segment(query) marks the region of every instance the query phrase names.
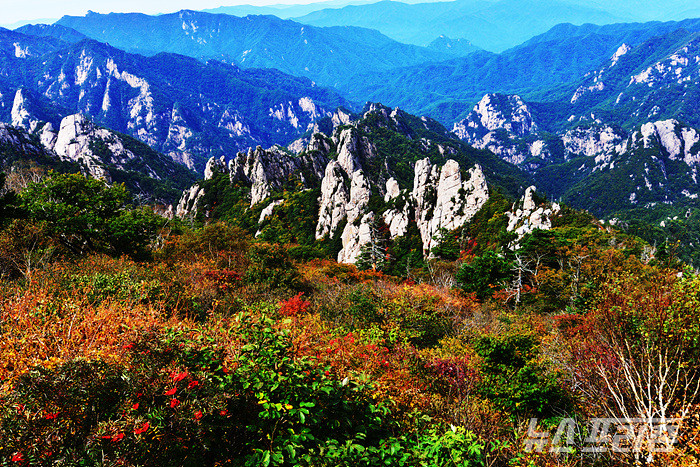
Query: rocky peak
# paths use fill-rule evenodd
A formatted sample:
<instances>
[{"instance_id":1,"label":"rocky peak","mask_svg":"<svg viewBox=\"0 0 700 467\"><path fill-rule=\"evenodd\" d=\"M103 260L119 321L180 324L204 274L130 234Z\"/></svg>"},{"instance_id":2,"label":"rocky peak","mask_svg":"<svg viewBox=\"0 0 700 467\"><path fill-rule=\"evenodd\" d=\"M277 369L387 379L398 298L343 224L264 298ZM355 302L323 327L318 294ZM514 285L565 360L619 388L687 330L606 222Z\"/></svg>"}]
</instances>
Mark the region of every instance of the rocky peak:
<instances>
[{"instance_id":1,"label":"rocky peak","mask_svg":"<svg viewBox=\"0 0 700 467\"><path fill-rule=\"evenodd\" d=\"M537 131L538 127L528 107L522 99L516 95L486 94L475 106L467 118L455 124L453 132L462 139L469 140L478 138L494 130L503 129L514 136L521 137Z\"/></svg>"},{"instance_id":2,"label":"rocky peak","mask_svg":"<svg viewBox=\"0 0 700 467\"><path fill-rule=\"evenodd\" d=\"M42 128L40 136L41 141L48 149L53 150L61 160L78 162L88 175L111 182L107 166L120 170L129 170L130 163L138 157L130 150L126 148L121 136L109 130L98 127L81 113L62 118L58 133L54 133L53 126L49 123ZM144 163L142 171L145 175L155 179L160 179L157 168Z\"/></svg>"},{"instance_id":3,"label":"rocky peak","mask_svg":"<svg viewBox=\"0 0 700 467\"><path fill-rule=\"evenodd\" d=\"M339 108L331 115L331 121L334 129L342 125L346 125L350 123L352 118L350 113Z\"/></svg>"},{"instance_id":4,"label":"rocky peak","mask_svg":"<svg viewBox=\"0 0 700 467\"><path fill-rule=\"evenodd\" d=\"M470 220L489 198L488 189L482 169L477 165L467 171L464 176L458 162L449 159L442 168L431 164L427 158L416 162L413 192L410 194L415 202L416 222L421 233L424 250L429 252L434 245L434 237L442 229L452 230L462 225Z\"/></svg>"},{"instance_id":5,"label":"rocky peak","mask_svg":"<svg viewBox=\"0 0 700 467\"><path fill-rule=\"evenodd\" d=\"M556 203L544 203L539 205L535 202L534 195L536 191L536 186L530 186L526 190L522 198L515 202L511 210L506 213L509 220L507 228L507 232L515 232L518 236L515 242L516 246L519 241L527 234L532 232L537 229L548 230L552 228L552 219L560 210L560 206Z\"/></svg>"},{"instance_id":6,"label":"rocky peak","mask_svg":"<svg viewBox=\"0 0 700 467\"><path fill-rule=\"evenodd\" d=\"M290 179L298 177L303 186L311 186L323 176L323 169L327 163L325 155L320 153L304 154L300 157L295 157L276 145L266 150L259 146L254 149L250 148L247 152L240 152L226 164L225 157L208 159L205 169L205 180L211 179L218 173L228 174L231 182L239 181L251 185L251 207L265 200L276 190L281 190Z\"/></svg>"},{"instance_id":7,"label":"rocky peak","mask_svg":"<svg viewBox=\"0 0 700 467\"><path fill-rule=\"evenodd\" d=\"M12 125L26 129L31 132L35 131L39 122L37 119L33 118L28 109L24 90L21 88L16 91L11 112L11 119Z\"/></svg>"},{"instance_id":8,"label":"rocky peak","mask_svg":"<svg viewBox=\"0 0 700 467\"><path fill-rule=\"evenodd\" d=\"M700 162L700 134L693 128L683 126L676 120L671 119L667 120L647 123L641 126L640 130L632 135L632 144L640 145L645 148L650 148L658 145L668 156L672 160L682 160L689 166L693 167Z\"/></svg>"},{"instance_id":9,"label":"rocky peak","mask_svg":"<svg viewBox=\"0 0 700 467\"><path fill-rule=\"evenodd\" d=\"M612 67L616 65L620 58L621 57L625 55L630 51L632 50L632 47L624 43L616 50L616 51L611 58L611 63L610 67Z\"/></svg>"},{"instance_id":10,"label":"rocky peak","mask_svg":"<svg viewBox=\"0 0 700 467\"><path fill-rule=\"evenodd\" d=\"M453 125L452 133L477 148L490 150L503 159L513 164L520 165L530 156L541 157L546 154L544 146L540 145L525 151L518 144L518 140L537 132L539 128L526 104L518 95L486 94L467 117Z\"/></svg>"}]
</instances>

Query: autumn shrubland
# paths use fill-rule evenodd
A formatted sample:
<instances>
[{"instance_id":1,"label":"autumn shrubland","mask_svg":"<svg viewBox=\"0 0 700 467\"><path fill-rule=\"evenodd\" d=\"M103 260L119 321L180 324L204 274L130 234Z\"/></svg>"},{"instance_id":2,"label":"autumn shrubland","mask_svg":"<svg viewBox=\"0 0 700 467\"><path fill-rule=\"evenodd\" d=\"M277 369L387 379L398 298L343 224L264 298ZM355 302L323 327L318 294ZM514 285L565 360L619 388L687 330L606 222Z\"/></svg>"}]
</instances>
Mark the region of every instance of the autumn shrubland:
<instances>
[{"instance_id":1,"label":"autumn shrubland","mask_svg":"<svg viewBox=\"0 0 700 467\"><path fill-rule=\"evenodd\" d=\"M21 201L24 194L3 198L5 216L0 234L0 465L404 465L408 466L545 465L698 465L698 352L700 348L700 281L669 253L654 255L643 241L581 217L547 231L534 231L511 250L509 237L488 243L474 233L499 223L500 211L484 213L462 231L446 233L435 257L400 275L389 263L385 271L340 264L328 258L298 259L298 245L262 241L234 223L213 222L191 225L163 219L82 178L52 179L49 188L68 182L75 190L99 190L106 203L120 203L108 222L92 223L88 206L73 210L35 186L31 203ZM562 419L586 420L597 417L682 418L680 436L671 453L585 452L586 423L561 452L526 452L528 430L554 435Z\"/></svg>"}]
</instances>

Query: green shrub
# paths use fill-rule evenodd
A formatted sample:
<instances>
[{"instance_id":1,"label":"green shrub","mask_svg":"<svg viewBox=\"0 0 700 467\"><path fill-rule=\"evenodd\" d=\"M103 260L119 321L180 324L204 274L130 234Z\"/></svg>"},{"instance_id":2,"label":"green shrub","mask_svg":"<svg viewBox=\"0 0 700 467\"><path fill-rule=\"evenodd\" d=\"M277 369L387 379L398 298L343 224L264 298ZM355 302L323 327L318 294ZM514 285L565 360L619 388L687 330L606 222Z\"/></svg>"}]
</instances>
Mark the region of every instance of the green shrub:
<instances>
[{"instance_id":1,"label":"green shrub","mask_svg":"<svg viewBox=\"0 0 700 467\"><path fill-rule=\"evenodd\" d=\"M301 291L307 289L307 286L303 283L300 275L296 267L291 260L285 248L278 244L256 243L250 246L246 255L249 265L245 273L244 280L247 284L263 288L276 289L287 289L295 291Z\"/></svg>"},{"instance_id":2,"label":"green shrub","mask_svg":"<svg viewBox=\"0 0 700 467\"><path fill-rule=\"evenodd\" d=\"M559 386L557 374L549 371L538 361L539 349L535 336L531 335L508 334L504 336L485 336L476 340L474 347L477 353L483 360L481 367L482 379L479 384L478 389L481 394L492 401L498 407L515 417L528 417L547 418L556 416L571 408L569 395Z\"/></svg>"},{"instance_id":3,"label":"green shrub","mask_svg":"<svg viewBox=\"0 0 700 467\"><path fill-rule=\"evenodd\" d=\"M469 263L464 263L458 271L456 275L457 280L464 291L470 293L475 293L477 298L482 299L490 297L494 291L501 287L511 274L511 263L493 251L487 251L481 256L477 256Z\"/></svg>"}]
</instances>

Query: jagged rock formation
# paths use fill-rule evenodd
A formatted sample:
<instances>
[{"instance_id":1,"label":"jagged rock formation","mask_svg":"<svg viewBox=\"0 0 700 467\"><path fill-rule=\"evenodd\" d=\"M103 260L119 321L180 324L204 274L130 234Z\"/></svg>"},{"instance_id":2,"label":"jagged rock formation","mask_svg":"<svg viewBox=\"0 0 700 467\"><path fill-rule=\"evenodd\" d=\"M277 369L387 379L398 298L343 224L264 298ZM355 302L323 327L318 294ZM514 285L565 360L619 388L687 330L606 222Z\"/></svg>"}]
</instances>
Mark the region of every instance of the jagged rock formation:
<instances>
[{"instance_id":1,"label":"jagged rock formation","mask_svg":"<svg viewBox=\"0 0 700 467\"><path fill-rule=\"evenodd\" d=\"M21 89L16 94L14 106L17 126L0 124L0 145L2 152L11 155L0 162L8 165L25 160L32 160L36 163L55 167L62 163L68 163L71 170L80 170L84 175L105 180L111 184L115 176L137 195L148 197L154 196L152 190L170 191L173 186L180 188L188 185L194 178L192 173L174 163L167 157L152 150L145 145L124 135L97 126L82 114L70 115L62 119L57 131L51 122L40 121L23 112L25 99ZM171 202L170 196L153 200L161 202Z\"/></svg>"},{"instance_id":2,"label":"jagged rock formation","mask_svg":"<svg viewBox=\"0 0 700 467\"><path fill-rule=\"evenodd\" d=\"M453 160L448 160L442 168L431 164L427 158L416 162L414 184L411 198L415 204L416 222L419 228L425 251L429 251L434 246L434 236L442 229L452 230L462 225L472 218L488 199L488 188L482 170L478 165L470 169L467 173L468 177L463 181L459 164Z\"/></svg>"},{"instance_id":3,"label":"jagged rock formation","mask_svg":"<svg viewBox=\"0 0 700 467\"><path fill-rule=\"evenodd\" d=\"M81 163L88 175L111 182L111 178L107 169L107 165L119 170L128 170L129 162L134 161L137 157L134 153L125 147L121 138L115 133L109 130L97 127L83 115L78 114L65 117L62 121L58 132L54 132L50 123L42 128L41 139L46 148L55 152L61 160ZM143 166L144 174L151 178L158 180L162 177L147 163Z\"/></svg>"},{"instance_id":4,"label":"jagged rock formation","mask_svg":"<svg viewBox=\"0 0 700 467\"><path fill-rule=\"evenodd\" d=\"M588 127L581 127L567 131L562 138L565 148L570 154L567 159L577 156L583 156L594 157L604 154L619 153L624 151L623 143L626 136L621 130L617 130L608 125L601 126L597 125Z\"/></svg>"},{"instance_id":5,"label":"jagged rock formation","mask_svg":"<svg viewBox=\"0 0 700 467\"><path fill-rule=\"evenodd\" d=\"M205 195L205 191L198 185L196 184L184 191L176 207L175 215L180 218L184 218L192 215L196 209L199 199Z\"/></svg>"},{"instance_id":6,"label":"jagged rock formation","mask_svg":"<svg viewBox=\"0 0 700 467\"><path fill-rule=\"evenodd\" d=\"M247 152L240 152L227 163L224 156L219 159L211 158L207 163L205 169L205 180L211 179L217 173L228 173L231 182L240 181L251 184L251 206L255 205L269 197L273 191L281 190L292 178L298 176L302 185L306 186L312 184L314 179L320 179L323 175L323 168L327 163L325 156L317 151L307 151L299 157L294 157L278 146L266 150L258 146L254 151L251 147Z\"/></svg>"},{"instance_id":7,"label":"jagged rock formation","mask_svg":"<svg viewBox=\"0 0 700 467\"><path fill-rule=\"evenodd\" d=\"M537 131L537 126L528 107L518 95L486 94L474 108L468 117L456 125L455 132L463 139L476 137L501 128L516 136L524 136L533 132Z\"/></svg>"},{"instance_id":8,"label":"jagged rock formation","mask_svg":"<svg viewBox=\"0 0 700 467\"><path fill-rule=\"evenodd\" d=\"M332 136L315 133L296 157L279 148L250 150L246 153L240 153L228 162L223 159L210 159L206 167L206 176L210 178L220 174L228 174L231 181L243 181L249 185L251 207L261 203L273 193L281 191L292 177L301 187L318 190L318 210L314 235L317 240L340 236L342 247L338 254L338 262L355 263L367 243L374 241L378 223L385 223L392 239L405 235L413 222L420 233L424 252L428 254L435 242L434 238L441 229L453 230L469 221L489 198L489 191L483 169L480 165L464 166L447 156L460 156L454 142L438 142L426 137L410 139L406 137L417 130L429 131L429 120L415 118L397 109L389 109L380 105L370 105L362 116L350 121L347 114L335 113ZM423 155L409 166L410 178L404 168L400 177L389 162L391 158L380 150L377 132L393 131ZM185 215L191 211L197 198L202 196L199 187L193 187L183 195L177 215ZM259 224L272 214L279 203L272 202L260 213ZM383 201L385 208L378 212L369 207Z\"/></svg>"},{"instance_id":9,"label":"jagged rock formation","mask_svg":"<svg viewBox=\"0 0 700 467\"><path fill-rule=\"evenodd\" d=\"M526 190L522 198L515 203L510 211L506 213L509 220L507 228L507 232L515 232L518 236L514 243L517 244L525 235L538 229L547 230L551 229L552 225L552 217L560 212L561 207L556 203L546 203L539 205L536 204L533 196L536 190L536 186L530 186Z\"/></svg>"},{"instance_id":10,"label":"jagged rock formation","mask_svg":"<svg viewBox=\"0 0 700 467\"><path fill-rule=\"evenodd\" d=\"M31 116L25 102L25 96L23 91L21 88L16 91L11 112L11 124L14 126L24 128L32 132L36 129L36 127L39 122Z\"/></svg>"},{"instance_id":11,"label":"jagged rock formation","mask_svg":"<svg viewBox=\"0 0 700 467\"><path fill-rule=\"evenodd\" d=\"M486 94L474 108L468 117L454 124L452 132L478 149L488 149L507 161L517 165L522 163L528 156L522 149L515 147L511 140L524 137L537 132L538 126L533 117L530 110L520 97L516 95ZM531 155L541 156L536 145L531 151Z\"/></svg>"}]
</instances>

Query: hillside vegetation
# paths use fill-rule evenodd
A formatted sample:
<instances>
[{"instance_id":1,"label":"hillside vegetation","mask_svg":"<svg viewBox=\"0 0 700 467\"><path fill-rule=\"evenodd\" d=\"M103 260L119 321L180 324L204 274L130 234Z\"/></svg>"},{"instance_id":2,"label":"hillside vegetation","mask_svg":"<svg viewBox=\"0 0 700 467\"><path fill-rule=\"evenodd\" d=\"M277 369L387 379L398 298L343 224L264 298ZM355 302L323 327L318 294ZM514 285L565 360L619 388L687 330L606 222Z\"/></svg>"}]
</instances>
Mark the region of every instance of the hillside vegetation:
<instances>
[{"instance_id":1,"label":"hillside vegetation","mask_svg":"<svg viewBox=\"0 0 700 467\"><path fill-rule=\"evenodd\" d=\"M637 238L602 226L589 216L564 207L549 231L533 231L515 246L503 226L509 201L494 196L465 228L444 234L434 257L413 268L388 274L370 266L340 264L328 259L294 260L295 245L254 239L246 230L222 222L190 225L164 220L129 205L124 189L74 175L51 175L20 192L2 196L0 319L0 457L2 464L137 465L460 465L630 465L625 453L585 454L585 432L566 440L563 453L525 451L530 418L537 418L537 431L554 434L561 418L605 417L625 411L652 417L663 411L686 420L674 452L651 454L649 465L695 465L697 420L698 280L675 259L673 250L656 251ZM650 383L653 392L636 392L640 383ZM639 380L624 369L645 369ZM85 195L94 202L80 204Z\"/></svg>"}]
</instances>

